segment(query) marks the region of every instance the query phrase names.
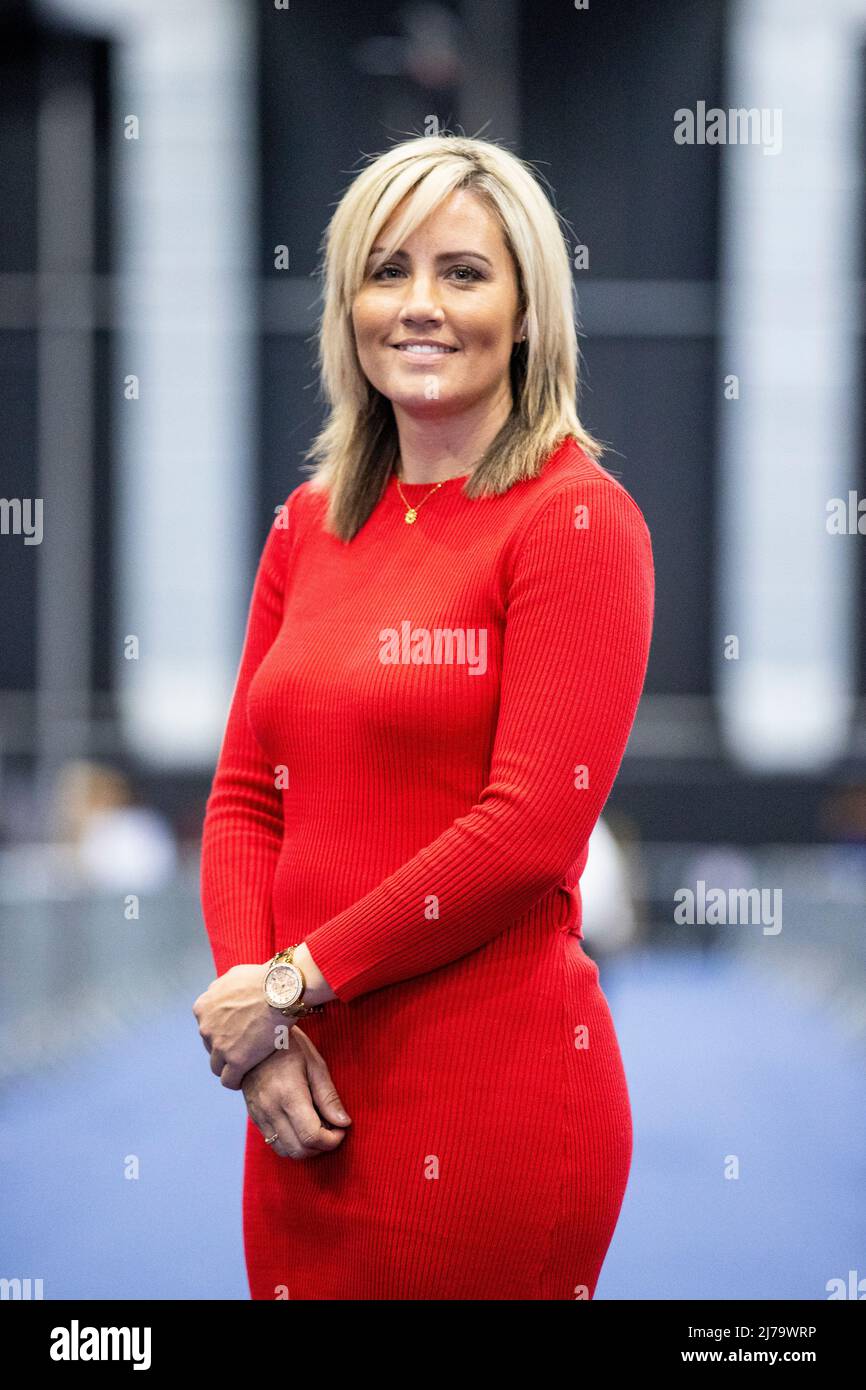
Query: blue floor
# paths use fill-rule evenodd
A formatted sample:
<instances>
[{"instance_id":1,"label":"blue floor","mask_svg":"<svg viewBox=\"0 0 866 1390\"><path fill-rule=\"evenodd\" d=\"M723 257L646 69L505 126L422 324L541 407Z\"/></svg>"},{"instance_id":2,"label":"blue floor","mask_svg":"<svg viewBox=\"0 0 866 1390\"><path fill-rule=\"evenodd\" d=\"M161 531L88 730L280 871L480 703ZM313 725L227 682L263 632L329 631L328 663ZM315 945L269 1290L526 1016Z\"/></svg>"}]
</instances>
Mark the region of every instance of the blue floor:
<instances>
[{"instance_id":1,"label":"blue floor","mask_svg":"<svg viewBox=\"0 0 866 1390\"><path fill-rule=\"evenodd\" d=\"M601 1299L827 1299L827 1282L857 1270L866 1277L866 1109L862 1051L846 1040L823 1009L791 997L781 981L756 972L741 957L667 953L637 955L602 980L614 1015L630 1086L636 1147L622 1214L595 1295ZM725 1177L733 1162L737 1160L739 1177Z\"/></svg>"},{"instance_id":2,"label":"blue floor","mask_svg":"<svg viewBox=\"0 0 866 1390\"><path fill-rule=\"evenodd\" d=\"M740 959L665 952L642 953L601 971L625 1059L635 1121L635 1153L622 1215L596 1291L599 1299L824 1299L828 1279L866 1276L864 1089L862 1057L818 1007L810 1008ZM191 1010L191 997L110 1046L18 1083L3 1095L0 1158L2 1171L0 1277L43 1278L45 1298L248 1298L242 1251L240 1202L245 1109L242 1094L225 1091L211 1074ZM739 1178L724 1176L732 1157L739 1163ZM139 1166L135 1181L123 1175L133 1161Z\"/></svg>"}]
</instances>

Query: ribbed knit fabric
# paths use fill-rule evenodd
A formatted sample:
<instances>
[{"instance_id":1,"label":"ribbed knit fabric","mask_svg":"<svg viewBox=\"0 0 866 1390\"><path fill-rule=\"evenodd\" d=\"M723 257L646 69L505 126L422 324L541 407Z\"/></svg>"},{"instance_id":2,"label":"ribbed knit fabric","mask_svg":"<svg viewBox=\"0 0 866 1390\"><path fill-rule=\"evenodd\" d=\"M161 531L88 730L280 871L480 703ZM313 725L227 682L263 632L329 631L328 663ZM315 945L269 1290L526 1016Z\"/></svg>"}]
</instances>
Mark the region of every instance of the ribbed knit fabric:
<instances>
[{"instance_id":1,"label":"ribbed knit fabric","mask_svg":"<svg viewBox=\"0 0 866 1390\"><path fill-rule=\"evenodd\" d=\"M307 481L294 489L269 532L257 571L239 672L203 827L201 904L218 974L303 940L337 997L302 1027L322 1054L354 1123L338 1150L302 1161L276 1156L248 1119L243 1204L245 1247L251 1294L255 1299L572 1299L592 1296L622 1203L632 1158L631 1112L619 1047L596 965L583 951L579 884L590 835L618 771L642 690L653 622L654 576L650 536L640 510L625 489L569 438L547 458L542 474L497 497L467 499L462 480L400 486L419 514L409 526L393 476L367 522L348 545L321 529L327 498Z\"/></svg>"}]
</instances>

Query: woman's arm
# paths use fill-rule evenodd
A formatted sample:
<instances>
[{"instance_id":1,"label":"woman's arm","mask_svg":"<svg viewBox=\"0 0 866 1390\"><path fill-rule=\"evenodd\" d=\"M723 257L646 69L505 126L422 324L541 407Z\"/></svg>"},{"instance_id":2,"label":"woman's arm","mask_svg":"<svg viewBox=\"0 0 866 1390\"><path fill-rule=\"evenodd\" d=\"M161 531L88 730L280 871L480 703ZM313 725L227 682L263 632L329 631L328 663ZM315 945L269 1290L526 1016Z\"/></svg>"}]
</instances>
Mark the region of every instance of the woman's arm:
<instances>
[{"instance_id":1,"label":"woman's arm","mask_svg":"<svg viewBox=\"0 0 866 1390\"><path fill-rule=\"evenodd\" d=\"M275 639L281 623L293 513L294 491L271 525L258 564L248 615L244 643L232 700L203 822L199 898L218 976L238 963L264 963L273 955L272 886L283 835L281 795L275 784L275 772L249 726L246 709L247 693L251 679Z\"/></svg>"},{"instance_id":2,"label":"woman's arm","mask_svg":"<svg viewBox=\"0 0 866 1390\"><path fill-rule=\"evenodd\" d=\"M347 1002L366 992L436 969L484 944L506 928L558 883L580 854L607 799L621 762L642 690L650 646L654 604L654 572L650 534L636 504L616 481L601 478L568 483L526 521L511 553L499 713L488 783L472 808L369 893L306 935L304 946L337 997Z\"/></svg>"}]
</instances>

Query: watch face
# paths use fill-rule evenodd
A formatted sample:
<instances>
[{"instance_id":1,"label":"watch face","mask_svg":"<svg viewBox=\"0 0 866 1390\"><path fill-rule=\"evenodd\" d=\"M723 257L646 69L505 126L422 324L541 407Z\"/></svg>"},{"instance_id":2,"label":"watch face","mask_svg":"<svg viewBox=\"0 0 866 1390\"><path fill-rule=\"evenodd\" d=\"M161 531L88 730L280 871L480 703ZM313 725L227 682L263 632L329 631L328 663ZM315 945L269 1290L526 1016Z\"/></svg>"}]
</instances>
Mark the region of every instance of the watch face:
<instances>
[{"instance_id":1,"label":"watch face","mask_svg":"<svg viewBox=\"0 0 866 1390\"><path fill-rule=\"evenodd\" d=\"M303 992L303 979L297 968L288 962L273 967L268 974L266 982L266 994L268 1001L273 1007L282 1008L288 1007L297 1001Z\"/></svg>"}]
</instances>

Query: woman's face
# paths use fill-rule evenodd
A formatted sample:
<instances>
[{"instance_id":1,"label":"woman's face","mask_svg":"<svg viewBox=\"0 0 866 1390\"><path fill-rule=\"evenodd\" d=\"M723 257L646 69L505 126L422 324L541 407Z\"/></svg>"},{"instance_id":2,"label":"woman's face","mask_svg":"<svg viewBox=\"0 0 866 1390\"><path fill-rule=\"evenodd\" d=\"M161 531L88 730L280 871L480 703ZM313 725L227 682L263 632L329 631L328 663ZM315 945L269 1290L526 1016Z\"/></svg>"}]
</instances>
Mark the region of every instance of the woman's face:
<instances>
[{"instance_id":1,"label":"woman's face","mask_svg":"<svg viewBox=\"0 0 866 1390\"><path fill-rule=\"evenodd\" d=\"M498 223L483 201L467 190L457 190L419 226L393 256L374 273L368 272L353 305L352 315L359 361L367 378L396 408L413 415L437 417L511 399L509 365L514 343L522 336L522 316L518 311L518 288L514 265ZM436 352L399 347L415 338L437 345ZM397 213L382 234L389 232Z\"/></svg>"}]
</instances>

